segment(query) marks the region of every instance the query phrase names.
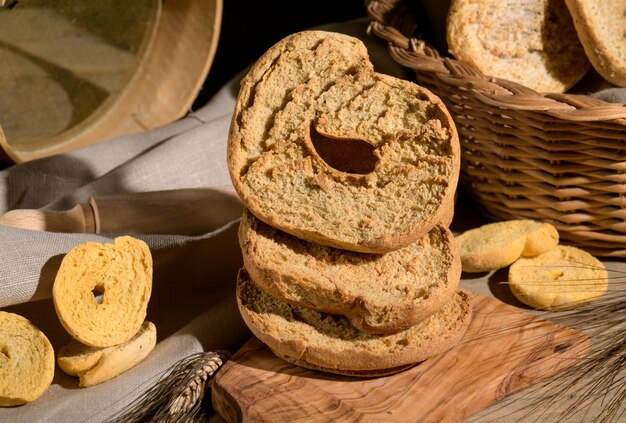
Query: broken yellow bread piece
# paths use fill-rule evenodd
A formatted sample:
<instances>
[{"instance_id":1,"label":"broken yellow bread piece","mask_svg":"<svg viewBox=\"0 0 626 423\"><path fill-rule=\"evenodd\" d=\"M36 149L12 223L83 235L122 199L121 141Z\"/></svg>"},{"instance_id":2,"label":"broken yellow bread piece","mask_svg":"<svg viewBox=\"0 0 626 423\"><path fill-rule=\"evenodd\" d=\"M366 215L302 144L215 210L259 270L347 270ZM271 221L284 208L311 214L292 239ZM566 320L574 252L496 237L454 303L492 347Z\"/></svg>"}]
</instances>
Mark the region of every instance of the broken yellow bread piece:
<instances>
[{"instance_id":1,"label":"broken yellow bread piece","mask_svg":"<svg viewBox=\"0 0 626 423\"><path fill-rule=\"evenodd\" d=\"M113 244L90 242L78 245L64 256L53 286L53 300L57 314L64 328L80 342L89 346L101 348L113 346L126 342L136 334L145 319L152 288L152 258L148 245L144 242L129 236L115 238ZM101 302L97 299L101 293Z\"/></svg>"},{"instance_id":2,"label":"broken yellow bread piece","mask_svg":"<svg viewBox=\"0 0 626 423\"><path fill-rule=\"evenodd\" d=\"M132 339L122 344L105 348L96 348L85 345L74 339L59 350L57 361L60 368L67 374L79 377L79 386L88 387L107 381L128 370L146 358L156 345L156 328L153 323L146 321Z\"/></svg>"},{"instance_id":3,"label":"broken yellow bread piece","mask_svg":"<svg viewBox=\"0 0 626 423\"><path fill-rule=\"evenodd\" d=\"M608 287L608 273L603 263L593 256L585 251L574 247L561 245L536 257L528 258L521 258L511 265L509 272L509 287L516 298L525 304L538 309L552 310L573 307L593 300L604 294Z\"/></svg>"},{"instance_id":4,"label":"broken yellow bread piece","mask_svg":"<svg viewBox=\"0 0 626 423\"><path fill-rule=\"evenodd\" d=\"M0 406L12 406L21 405L33 401L42 395L52 382L54 375L54 353L53 348L45 334L36 327L27 319L14 313L0 311Z\"/></svg>"},{"instance_id":5,"label":"broken yellow bread piece","mask_svg":"<svg viewBox=\"0 0 626 423\"><path fill-rule=\"evenodd\" d=\"M464 232L456 237L462 264L463 272L482 272L500 269L506 267L522 256L527 257L535 256L554 248L559 243L559 233L551 224L532 220L520 219L490 223Z\"/></svg>"}]
</instances>

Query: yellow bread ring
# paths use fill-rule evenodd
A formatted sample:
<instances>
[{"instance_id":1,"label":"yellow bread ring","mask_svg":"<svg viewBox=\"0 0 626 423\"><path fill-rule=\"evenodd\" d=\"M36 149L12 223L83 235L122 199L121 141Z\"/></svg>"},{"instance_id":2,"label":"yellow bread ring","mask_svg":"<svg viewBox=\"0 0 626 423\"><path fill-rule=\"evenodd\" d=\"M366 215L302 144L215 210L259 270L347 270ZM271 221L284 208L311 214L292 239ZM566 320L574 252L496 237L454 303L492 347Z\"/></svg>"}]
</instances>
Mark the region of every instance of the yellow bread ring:
<instances>
[{"instance_id":1,"label":"yellow bread ring","mask_svg":"<svg viewBox=\"0 0 626 423\"><path fill-rule=\"evenodd\" d=\"M0 406L12 406L21 405L33 401L43 394L52 382L54 375L54 351L47 337L27 319L14 313L0 311Z\"/></svg>"},{"instance_id":2,"label":"yellow bread ring","mask_svg":"<svg viewBox=\"0 0 626 423\"><path fill-rule=\"evenodd\" d=\"M576 247L560 245L536 257L520 258L509 267L509 286L511 291L518 300L525 304L538 309L553 310L575 307L592 301L603 295L608 290L608 272L603 263L589 253Z\"/></svg>"},{"instance_id":3,"label":"yellow bread ring","mask_svg":"<svg viewBox=\"0 0 626 423\"><path fill-rule=\"evenodd\" d=\"M102 348L120 344L129 340L136 334L145 318L152 287L152 257L148 246L143 241L127 236L115 238L113 245L89 242L77 246L64 256L53 286L53 300L57 314L64 328L75 338L85 345ZM96 294L102 294L101 304L97 299Z\"/></svg>"},{"instance_id":4,"label":"yellow bread ring","mask_svg":"<svg viewBox=\"0 0 626 423\"><path fill-rule=\"evenodd\" d=\"M374 72L365 47L360 40L342 34L320 31L303 31L286 37L268 50L255 64L242 82L231 125L228 143L228 165L233 184L245 205L258 218L268 224L309 242L360 252L384 253L406 246L418 239L449 215L458 178L460 159L458 136L450 115L438 97L414 83Z\"/></svg>"}]
</instances>

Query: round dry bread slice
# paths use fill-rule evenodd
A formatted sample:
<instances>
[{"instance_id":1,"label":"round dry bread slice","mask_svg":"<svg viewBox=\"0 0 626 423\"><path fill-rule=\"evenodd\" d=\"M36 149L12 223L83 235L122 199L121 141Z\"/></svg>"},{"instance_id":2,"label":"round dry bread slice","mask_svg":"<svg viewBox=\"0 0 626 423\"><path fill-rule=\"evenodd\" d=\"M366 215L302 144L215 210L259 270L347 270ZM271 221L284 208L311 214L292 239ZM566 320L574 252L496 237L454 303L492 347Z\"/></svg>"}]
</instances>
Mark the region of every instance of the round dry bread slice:
<instances>
[{"instance_id":1,"label":"round dry bread slice","mask_svg":"<svg viewBox=\"0 0 626 423\"><path fill-rule=\"evenodd\" d=\"M36 327L27 319L14 313L0 311L0 406L12 406L21 405L33 401L41 396L51 384L54 376L54 353L53 348L45 334Z\"/></svg>"},{"instance_id":2,"label":"round dry bread slice","mask_svg":"<svg viewBox=\"0 0 626 423\"><path fill-rule=\"evenodd\" d=\"M456 239L462 264L462 270L466 272L482 272L500 269L505 267L516 261L520 256L529 257L539 255L556 247L559 241L559 235L554 226L548 223L526 219L519 219L489 223L473 229L468 230L457 236Z\"/></svg>"},{"instance_id":3,"label":"round dry bread slice","mask_svg":"<svg viewBox=\"0 0 626 423\"><path fill-rule=\"evenodd\" d=\"M136 334L145 319L152 288L152 258L148 245L142 241L129 236L116 237L113 244L92 242L80 244L75 247L64 256L53 285L53 300L58 317L63 326L72 336L85 345L102 348L120 344L129 340ZM101 302L97 297L101 293Z\"/></svg>"},{"instance_id":4,"label":"round dry bread slice","mask_svg":"<svg viewBox=\"0 0 626 423\"><path fill-rule=\"evenodd\" d=\"M369 375L386 374L402 370L408 366L445 352L457 344L465 333L471 319L471 306L468 295L459 290L441 310L406 330L390 335L367 334L359 331L343 316L328 314L289 304L269 295L251 281L247 272L243 268L239 273L237 284L237 301L242 317L252 332L278 356L303 366L340 374Z\"/></svg>"},{"instance_id":5,"label":"round dry bread slice","mask_svg":"<svg viewBox=\"0 0 626 423\"><path fill-rule=\"evenodd\" d=\"M622 0L603 0L599 1L579 0L564 0L572 16L575 27L585 51L595 70L611 83L621 87L626 87L626 3Z\"/></svg>"},{"instance_id":6,"label":"round dry bread slice","mask_svg":"<svg viewBox=\"0 0 626 423\"><path fill-rule=\"evenodd\" d=\"M603 263L589 253L576 247L560 245L538 256L530 258L521 258L511 265L509 272L509 286L515 297L525 304L538 309L554 310L574 307L591 301L603 295L608 290L608 273Z\"/></svg>"},{"instance_id":7,"label":"round dry bread slice","mask_svg":"<svg viewBox=\"0 0 626 423\"><path fill-rule=\"evenodd\" d=\"M508 0L452 0L448 14L446 27L449 50L459 61L471 65L487 75L512 81L540 92L564 92L582 78L591 67L580 42L567 7L563 4L563 0L544 0L530 1Z\"/></svg>"},{"instance_id":8,"label":"round dry bread slice","mask_svg":"<svg viewBox=\"0 0 626 423\"><path fill-rule=\"evenodd\" d=\"M265 224L246 210L240 223L239 236L245 267L253 281L271 295L289 303L328 313L345 315L357 329L369 333L391 333L406 329L436 312L453 297L458 288L461 271L461 263L452 234L446 227L438 225L420 239L406 247L383 254L358 253L307 242Z\"/></svg>"},{"instance_id":9,"label":"round dry bread slice","mask_svg":"<svg viewBox=\"0 0 626 423\"><path fill-rule=\"evenodd\" d=\"M146 358L156 345L156 326L151 322L145 321L137 333L128 341L122 344L105 348L96 348L87 346L74 339L59 350L57 360L60 368L67 374L79 377L79 386L88 387L105 382L130 369Z\"/></svg>"},{"instance_id":10,"label":"round dry bread slice","mask_svg":"<svg viewBox=\"0 0 626 423\"><path fill-rule=\"evenodd\" d=\"M228 166L233 184L245 206L266 223L308 241L353 251L382 253L408 245L429 231L449 213L458 179L460 163L460 150L456 128L446 108L438 97L414 83L374 72L365 47L357 38L326 31L302 31L284 38L262 55L242 81L230 129L228 143Z\"/></svg>"}]
</instances>

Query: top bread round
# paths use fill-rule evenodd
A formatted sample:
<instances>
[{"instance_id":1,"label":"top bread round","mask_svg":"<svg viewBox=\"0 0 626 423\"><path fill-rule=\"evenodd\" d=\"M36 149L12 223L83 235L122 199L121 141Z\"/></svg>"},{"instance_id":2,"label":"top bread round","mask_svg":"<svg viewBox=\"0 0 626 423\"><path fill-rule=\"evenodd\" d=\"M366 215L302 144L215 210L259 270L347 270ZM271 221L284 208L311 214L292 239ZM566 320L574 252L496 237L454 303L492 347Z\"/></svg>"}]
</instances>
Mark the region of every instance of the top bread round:
<instances>
[{"instance_id":1,"label":"top bread round","mask_svg":"<svg viewBox=\"0 0 626 423\"><path fill-rule=\"evenodd\" d=\"M447 39L450 52L460 61L478 69L484 74L512 81L540 92L564 92L582 78L591 66L579 40L570 14L562 0L453 0L448 14L447 25Z\"/></svg>"},{"instance_id":2,"label":"top bread round","mask_svg":"<svg viewBox=\"0 0 626 423\"><path fill-rule=\"evenodd\" d=\"M290 35L273 46L256 62L242 82L229 134L228 165L233 184L246 207L257 217L268 224L310 242L360 252L383 253L408 245L426 233L445 216L451 206L458 179L460 156L458 137L453 121L439 98L414 83L374 72L365 47L357 38L326 31L305 31Z\"/></svg>"}]
</instances>

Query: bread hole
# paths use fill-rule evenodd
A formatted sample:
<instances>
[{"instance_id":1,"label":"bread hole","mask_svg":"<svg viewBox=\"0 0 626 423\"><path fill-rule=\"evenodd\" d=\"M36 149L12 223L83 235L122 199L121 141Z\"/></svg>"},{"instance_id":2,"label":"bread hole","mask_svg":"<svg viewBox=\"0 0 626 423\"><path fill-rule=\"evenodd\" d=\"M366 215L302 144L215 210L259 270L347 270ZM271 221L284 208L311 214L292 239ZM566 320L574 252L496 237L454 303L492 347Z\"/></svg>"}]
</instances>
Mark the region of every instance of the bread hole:
<instances>
[{"instance_id":1,"label":"bread hole","mask_svg":"<svg viewBox=\"0 0 626 423\"><path fill-rule=\"evenodd\" d=\"M367 142L359 139L335 138L319 133L312 122L309 133L311 143L316 152L322 160L334 169L345 173L362 174L367 174L373 172L378 162L378 157L374 154L376 148Z\"/></svg>"},{"instance_id":2,"label":"bread hole","mask_svg":"<svg viewBox=\"0 0 626 423\"><path fill-rule=\"evenodd\" d=\"M3 345L1 346L0 347L0 354L1 354L7 357L5 358L10 358L10 355L7 347L5 346L7 345Z\"/></svg>"},{"instance_id":3,"label":"bread hole","mask_svg":"<svg viewBox=\"0 0 626 423\"><path fill-rule=\"evenodd\" d=\"M102 304L103 300L104 292L104 287L101 285L99 285L95 287L91 291L97 304Z\"/></svg>"}]
</instances>

